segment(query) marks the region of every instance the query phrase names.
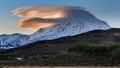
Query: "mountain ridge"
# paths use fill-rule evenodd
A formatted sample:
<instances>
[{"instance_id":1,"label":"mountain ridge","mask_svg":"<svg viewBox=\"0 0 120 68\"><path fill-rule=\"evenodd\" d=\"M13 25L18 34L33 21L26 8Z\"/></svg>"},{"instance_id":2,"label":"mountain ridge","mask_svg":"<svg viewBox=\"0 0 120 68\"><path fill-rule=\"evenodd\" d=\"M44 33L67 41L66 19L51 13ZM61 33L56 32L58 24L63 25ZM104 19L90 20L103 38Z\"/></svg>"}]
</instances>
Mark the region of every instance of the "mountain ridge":
<instances>
[{"instance_id":1,"label":"mountain ridge","mask_svg":"<svg viewBox=\"0 0 120 68\"><path fill-rule=\"evenodd\" d=\"M73 44L86 44L84 43L89 44L119 44L120 42L120 28L112 28L108 30L96 30L90 31L86 33L81 34L73 36L62 37L57 39L49 40L38 41L33 43L31 43L27 45L20 47L8 50L8 52L12 50L15 51L16 51L20 49L21 50L25 49L26 50L30 50L28 49L33 47L33 49L31 50L35 51L33 50L37 50L41 49L39 50L43 49L47 50L48 49L44 49L48 46L49 49L49 45L52 46L53 46L52 49L49 50L50 52L53 48L53 50L55 49L54 47L57 47L59 49L60 46L60 49L64 50L65 48L66 50L64 51L68 50L66 48L69 48L71 46L71 42ZM34 48L38 48L36 47L41 47L43 48L34 49ZM69 45L69 46L67 45L68 43Z\"/></svg>"},{"instance_id":2,"label":"mountain ridge","mask_svg":"<svg viewBox=\"0 0 120 68\"><path fill-rule=\"evenodd\" d=\"M15 34L7 35L1 35L0 38L0 42L1 40L0 45L1 47L2 45L4 50L4 47L9 47L7 48L8 50L11 46L12 48L21 46L31 43L42 40L50 40L66 36L72 36L83 33L93 30L99 29L100 30L105 30L109 29L109 26L103 24L103 26L98 27L86 26L83 24L82 26L81 23L75 23L77 24L73 23L64 23L60 24L56 24L55 26L48 28L41 29L34 33L30 35ZM97 25L99 25L98 23Z\"/></svg>"}]
</instances>

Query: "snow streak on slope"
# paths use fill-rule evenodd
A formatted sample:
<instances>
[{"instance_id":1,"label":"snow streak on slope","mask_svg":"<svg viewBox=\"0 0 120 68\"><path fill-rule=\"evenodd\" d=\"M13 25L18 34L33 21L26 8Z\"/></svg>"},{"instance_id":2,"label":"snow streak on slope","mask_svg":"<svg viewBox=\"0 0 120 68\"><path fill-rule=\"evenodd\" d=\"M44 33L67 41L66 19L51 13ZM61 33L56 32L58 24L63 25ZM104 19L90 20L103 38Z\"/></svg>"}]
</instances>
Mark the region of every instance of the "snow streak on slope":
<instances>
[{"instance_id":1,"label":"snow streak on slope","mask_svg":"<svg viewBox=\"0 0 120 68\"><path fill-rule=\"evenodd\" d=\"M54 7L50 10L53 11L55 10L51 10L53 9L60 9L60 11L62 10L66 16L62 18L61 17L59 18L46 18L36 17L38 18L34 17L30 18L29 23L31 20L33 24L34 21L41 22L42 19L42 22L48 22L46 23L50 22L55 23L53 26L44 28L41 28L36 32L30 35L15 34L9 35L1 35L0 38L0 43L1 49L7 49L7 48L12 47L16 47L25 45L31 43L38 41L45 40L50 40L66 36L71 36L87 32L93 30L105 30L110 29L110 26L105 22L98 19L87 11L84 10L80 8L76 7L64 7L66 8L60 7ZM30 6L25 8L29 8L28 10L25 11L24 10L24 14L29 10L30 12L31 11L36 10L37 10L38 8L39 12L37 11L40 15L41 10L40 12L40 7L35 7L31 7L31 10L30 10ZM22 10L24 9L20 8L22 9L18 9L17 8L16 14L20 14L22 15L23 11ZM47 12L49 10L45 10L45 9L43 10ZM47 8L43 6L44 7L41 7L42 8ZM19 11L21 10L21 12L17 12L19 10ZM4 48L4 47L8 47L6 48ZM24 17L25 15L23 15Z\"/></svg>"}]
</instances>

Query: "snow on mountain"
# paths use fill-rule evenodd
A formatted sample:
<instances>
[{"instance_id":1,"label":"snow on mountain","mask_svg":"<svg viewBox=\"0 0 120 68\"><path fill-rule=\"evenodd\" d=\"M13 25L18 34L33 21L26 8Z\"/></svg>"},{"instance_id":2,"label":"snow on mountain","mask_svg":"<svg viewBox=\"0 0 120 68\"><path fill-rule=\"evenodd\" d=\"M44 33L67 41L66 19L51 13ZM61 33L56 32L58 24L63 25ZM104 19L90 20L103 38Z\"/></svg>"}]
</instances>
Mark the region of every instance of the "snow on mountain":
<instances>
[{"instance_id":1,"label":"snow on mountain","mask_svg":"<svg viewBox=\"0 0 120 68\"><path fill-rule=\"evenodd\" d=\"M0 35L0 49L7 49L16 47L21 46L26 44L26 40L30 37L27 35L25 35L16 33L14 34L7 35L7 34Z\"/></svg>"},{"instance_id":2,"label":"snow on mountain","mask_svg":"<svg viewBox=\"0 0 120 68\"><path fill-rule=\"evenodd\" d=\"M0 49L7 49L16 47L25 45L31 43L38 41L45 40L50 40L58 38L67 36L71 36L83 33L94 30L105 30L110 29L110 26L105 22L98 19L94 16L88 12L83 10L76 11L78 10L73 11L69 9L69 13L68 11L69 16L65 18L55 19L45 19L48 21L57 22L54 26L40 29L36 32L30 35L16 34L7 35L3 34L5 35L0 35Z\"/></svg>"},{"instance_id":3,"label":"snow on mountain","mask_svg":"<svg viewBox=\"0 0 120 68\"><path fill-rule=\"evenodd\" d=\"M101 21L97 20L99 21L93 22L93 24L92 24L88 22L89 23L85 22L87 23L81 23L80 21L80 24L77 20L73 19L76 21L72 21L70 20L63 22L65 23L60 23L53 26L53 27L41 29L33 34L31 36L30 34L30 39L28 39L33 41L44 40L48 40L55 39L60 37L69 36L75 35L87 32L93 30L98 30L96 29L101 30L106 30L110 28L110 26L108 26L105 22ZM67 22L69 23L66 23ZM76 23L73 23L74 22Z\"/></svg>"}]
</instances>

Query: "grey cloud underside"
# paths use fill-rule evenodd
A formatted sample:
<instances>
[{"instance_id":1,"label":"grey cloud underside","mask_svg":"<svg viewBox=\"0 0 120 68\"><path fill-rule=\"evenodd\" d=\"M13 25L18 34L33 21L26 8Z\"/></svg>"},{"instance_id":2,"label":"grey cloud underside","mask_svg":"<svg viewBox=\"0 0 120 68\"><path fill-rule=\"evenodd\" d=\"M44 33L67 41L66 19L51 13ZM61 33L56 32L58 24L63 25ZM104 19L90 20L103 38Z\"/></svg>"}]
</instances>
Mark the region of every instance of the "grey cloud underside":
<instances>
[{"instance_id":1,"label":"grey cloud underside","mask_svg":"<svg viewBox=\"0 0 120 68\"><path fill-rule=\"evenodd\" d=\"M51 18L47 19L39 18L34 17L26 21L44 21L55 22L56 24L54 26L46 28L40 29L36 32L30 35L26 35L18 34L17 36L11 35L1 35L0 37L0 41L3 41L1 42L0 42L0 46L7 46L8 48L11 47L18 47L18 45L21 46L31 43L38 41L45 40L50 40L58 38L67 36L71 36L83 33L94 30L105 30L110 29L110 26L105 22L98 19L90 13L89 12L77 7L73 8L75 7L69 7L69 9L65 7L65 8L63 6L63 10L65 9L67 11L67 17L63 18L55 19ZM42 7L28 7L27 6L28 10L25 9L25 7L20 9L17 9L17 11L22 9L23 11L20 12L25 12L29 10L29 11L34 9L36 10ZM62 11L62 7L55 7L55 9L61 8ZM19 36L21 36L24 38L21 38ZM44 9L46 8L44 7L43 7ZM17 13L18 12L14 13L17 14ZM18 36L20 38L18 39ZM20 14L19 11L18 13ZM53 8L54 10L54 7ZM24 9L26 10L23 10ZM40 12L40 9L39 10Z\"/></svg>"}]
</instances>

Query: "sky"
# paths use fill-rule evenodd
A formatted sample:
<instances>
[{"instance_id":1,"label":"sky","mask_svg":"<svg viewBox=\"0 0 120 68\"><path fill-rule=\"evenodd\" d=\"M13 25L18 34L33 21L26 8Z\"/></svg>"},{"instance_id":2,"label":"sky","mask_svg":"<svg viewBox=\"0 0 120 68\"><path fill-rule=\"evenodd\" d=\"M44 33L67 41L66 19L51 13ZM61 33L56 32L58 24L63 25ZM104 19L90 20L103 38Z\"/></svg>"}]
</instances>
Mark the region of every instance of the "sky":
<instances>
[{"instance_id":1,"label":"sky","mask_svg":"<svg viewBox=\"0 0 120 68\"><path fill-rule=\"evenodd\" d=\"M120 0L1 0L0 3L0 34L9 34L16 33L29 34L34 32L36 31L22 29L18 28L17 25L20 18L21 17L13 16L11 13L11 11L15 10L17 8L28 6L72 6L83 7L91 13L98 18L107 22L111 27L120 28Z\"/></svg>"}]
</instances>

